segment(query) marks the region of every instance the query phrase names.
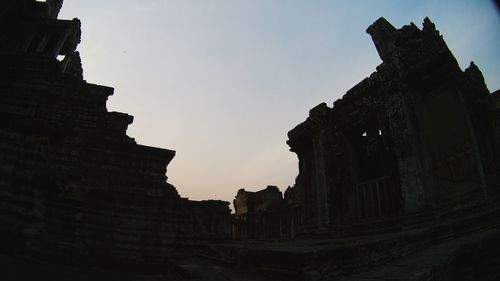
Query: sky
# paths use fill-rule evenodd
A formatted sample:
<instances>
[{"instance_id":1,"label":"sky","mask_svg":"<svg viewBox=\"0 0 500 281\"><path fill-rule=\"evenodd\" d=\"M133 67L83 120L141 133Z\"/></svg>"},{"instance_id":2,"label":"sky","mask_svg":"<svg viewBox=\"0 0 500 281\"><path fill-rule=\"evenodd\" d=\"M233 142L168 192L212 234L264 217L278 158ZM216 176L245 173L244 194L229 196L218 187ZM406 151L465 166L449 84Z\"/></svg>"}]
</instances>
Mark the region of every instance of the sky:
<instances>
[{"instance_id":1,"label":"sky","mask_svg":"<svg viewBox=\"0 0 500 281\"><path fill-rule=\"evenodd\" d=\"M81 55L85 79L90 83L111 86L116 92L108 99L108 111L125 112L134 116L134 121L126 133L140 144L176 150L176 156L167 168L168 181L175 185L180 195L194 200L217 199L231 202L239 188L255 191L275 184L282 191L293 184L298 171L298 160L286 144L287 132L306 119L311 108L323 102L330 106L348 90L373 72L381 62L369 35L364 30L382 15L398 29L413 21L420 29L426 15L434 22L463 69L473 60L482 71L490 92L500 88L500 17L492 1L486 0L380 0L310 1L276 0L66 0L59 16L63 19L79 18L82 22L82 41L78 48Z\"/></svg>"}]
</instances>

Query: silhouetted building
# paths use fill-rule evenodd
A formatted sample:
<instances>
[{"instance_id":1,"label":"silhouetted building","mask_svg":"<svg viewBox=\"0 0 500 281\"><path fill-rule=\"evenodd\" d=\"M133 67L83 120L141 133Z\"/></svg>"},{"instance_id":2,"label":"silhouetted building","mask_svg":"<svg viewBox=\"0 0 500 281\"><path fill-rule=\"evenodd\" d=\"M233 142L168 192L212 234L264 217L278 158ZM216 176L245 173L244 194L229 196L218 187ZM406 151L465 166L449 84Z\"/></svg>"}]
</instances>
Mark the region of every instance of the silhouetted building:
<instances>
[{"instance_id":1,"label":"silhouetted building","mask_svg":"<svg viewBox=\"0 0 500 281\"><path fill-rule=\"evenodd\" d=\"M463 72L432 22L426 17L421 31L414 23L397 30L382 17L367 29L383 62L377 67L377 71L351 89L330 108L324 103L312 108L307 119L288 133L288 144L299 160L299 171L293 191L295 201L300 207L300 224L297 230L303 236L331 236L372 231L376 229L404 229L420 224L442 223L465 214L480 213L498 204L499 187L498 94L490 95L482 75L474 62Z\"/></svg>"},{"instance_id":2,"label":"silhouetted building","mask_svg":"<svg viewBox=\"0 0 500 281\"><path fill-rule=\"evenodd\" d=\"M231 211L229 207L230 202L218 200L211 200L195 201L186 199L183 203L184 210L190 215L190 219L193 223L193 231L196 238L204 240L227 240L231 238Z\"/></svg>"},{"instance_id":3,"label":"silhouetted building","mask_svg":"<svg viewBox=\"0 0 500 281\"><path fill-rule=\"evenodd\" d=\"M350 90L330 108L324 102L312 109L307 120L289 132L288 144L299 160L299 172L295 186L287 188L284 201L270 201L261 213L253 205L255 194L240 189L234 201L238 222L245 222L235 238L289 238L298 235L302 237L331 237L377 231L391 231L444 222L464 213L479 213L498 205L500 165L499 148L499 93L490 94L480 71L473 63L463 72L432 22L426 17L422 31L413 24L396 29L382 17L367 29L384 63L377 66L377 71ZM255 234L257 228L273 229L256 217L279 216L281 220L266 219L280 226L280 235Z\"/></svg>"},{"instance_id":4,"label":"silhouetted building","mask_svg":"<svg viewBox=\"0 0 500 281\"><path fill-rule=\"evenodd\" d=\"M280 239L283 235L283 220L282 216L287 214L284 211L284 202L282 194L276 186L267 186L265 189L255 192L246 191L245 189L240 189L233 201L235 212L232 229L233 239Z\"/></svg>"},{"instance_id":5,"label":"silhouetted building","mask_svg":"<svg viewBox=\"0 0 500 281\"><path fill-rule=\"evenodd\" d=\"M79 54L75 51L81 35L79 20L58 20L57 16L63 1L8 0L0 4L0 139L0 255L33 259L50 264L76 264L81 267L114 267L140 270L147 264L148 270L158 265L157 270L179 277L182 272L168 260L179 254L178 247L192 243L193 239L228 238L230 209L227 202L194 202L181 199L174 186L167 182L166 167L175 155L175 151L139 145L125 133L134 118L126 113L110 112L106 109L106 101L113 92L112 88L87 83L83 78Z\"/></svg>"}]
</instances>

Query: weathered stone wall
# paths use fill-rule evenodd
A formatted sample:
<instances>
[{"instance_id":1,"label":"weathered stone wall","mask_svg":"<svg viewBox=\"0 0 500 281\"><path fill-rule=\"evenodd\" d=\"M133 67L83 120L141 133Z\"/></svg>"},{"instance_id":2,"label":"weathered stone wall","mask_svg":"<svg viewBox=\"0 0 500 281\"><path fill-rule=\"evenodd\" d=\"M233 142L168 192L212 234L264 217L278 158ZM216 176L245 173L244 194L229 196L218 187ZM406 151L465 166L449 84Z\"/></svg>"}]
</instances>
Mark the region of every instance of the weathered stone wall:
<instances>
[{"instance_id":1,"label":"weathered stone wall","mask_svg":"<svg viewBox=\"0 0 500 281\"><path fill-rule=\"evenodd\" d=\"M312 109L307 120L288 133L290 150L298 154L299 172L294 189L300 207L301 219L299 231L306 235L334 235L338 233L371 229L376 226L393 227L420 219L430 221L443 219L460 209L474 208L487 201L495 201L498 193L497 175L498 171L498 146L494 134L494 102L485 85L480 70L473 64L463 72L432 22L425 18L422 31L412 23L397 30L382 17L367 29L373 40L383 62L371 76L365 79L351 89L330 108L324 103Z\"/></svg>"},{"instance_id":2,"label":"weathered stone wall","mask_svg":"<svg viewBox=\"0 0 500 281\"><path fill-rule=\"evenodd\" d=\"M276 186L267 186L266 188L255 192L250 192L243 189L239 190L233 202L235 210L232 223L232 238L237 240L256 239L260 240L279 239L287 239L292 238L292 215L291 208L282 197L282 194Z\"/></svg>"},{"instance_id":3,"label":"weathered stone wall","mask_svg":"<svg viewBox=\"0 0 500 281\"><path fill-rule=\"evenodd\" d=\"M80 38L80 24L78 20L66 21L56 19L62 1L26 1L2 1L0 36L0 121L0 246L2 254L17 255L51 261L104 266L122 261L144 262L152 265L161 263L168 268L166 260L178 254L177 249L181 244L190 243L194 235L192 215L188 214L174 186L167 182L166 167L175 155L175 151L139 145L125 134L134 117L123 113L109 112L106 108L107 98L114 93L112 88L90 84L83 80L80 58L75 50ZM61 63L55 58L59 55L67 56Z\"/></svg>"}]
</instances>

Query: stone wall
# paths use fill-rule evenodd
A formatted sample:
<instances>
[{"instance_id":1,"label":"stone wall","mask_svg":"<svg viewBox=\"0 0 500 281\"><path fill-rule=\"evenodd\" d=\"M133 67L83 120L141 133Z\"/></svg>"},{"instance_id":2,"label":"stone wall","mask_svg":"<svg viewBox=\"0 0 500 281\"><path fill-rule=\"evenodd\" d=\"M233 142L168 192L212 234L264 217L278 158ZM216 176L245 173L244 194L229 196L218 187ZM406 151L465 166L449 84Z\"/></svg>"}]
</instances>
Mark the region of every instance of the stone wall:
<instances>
[{"instance_id":1,"label":"stone wall","mask_svg":"<svg viewBox=\"0 0 500 281\"><path fill-rule=\"evenodd\" d=\"M233 217L232 228L232 238L238 240L255 239L262 240L285 239L291 238L291 214L289 206L283 198L282 194L276 186L267 186L266 188L255 192L251 192L244 189L239 190L233 202L235 210Z\"/></svg>"},{"instance_id":2,"label":"stone wall","mask_svg":"<svg viewBox=\"0 0 500 281\"><path fill-rule=\"evenodd\" d=\"M174 187L167 182L166 167L175 155L175 151L139 145L125 133L134 118L126 113L109 112L106 107L107 98L114 93L112 88L87 83L83 78L79 54L75 51L80 39L80 22L76 19L68 21L56 19L63 1L16 1L2 1L0 12L0 78L0 226L0 253L48 261L93 266L107 266L111 264L146 263L150 266L160 263L163 270L170 271L167 260L179 254L178 248L199 237L193 218ZM60 55L65 56L61 62L56 59Z\"/></svg>"}]
</instances>

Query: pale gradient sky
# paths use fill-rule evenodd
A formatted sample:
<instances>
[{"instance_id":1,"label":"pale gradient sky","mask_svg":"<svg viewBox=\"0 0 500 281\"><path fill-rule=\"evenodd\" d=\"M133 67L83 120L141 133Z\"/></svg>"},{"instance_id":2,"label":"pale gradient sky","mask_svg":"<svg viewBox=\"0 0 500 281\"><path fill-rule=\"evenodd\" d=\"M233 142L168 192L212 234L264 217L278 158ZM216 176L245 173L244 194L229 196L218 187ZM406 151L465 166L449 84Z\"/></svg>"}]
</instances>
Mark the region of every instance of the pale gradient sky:
<instances>
[{"instance_id":1,"label":"pale gradient sky","mask_svg":"<svg viewBox=\"0 0 500 281\"><path fill-rule=\"evenodd\" d=\"M91 83L115 87L115 95L108 100L108 110L132 114L135 118L127 133L139 143L174 150L178 153L168 168L169 182L175 185L181 196L196 200L217 199L232 201L238 189L259 190L269 184L276 185L282 190L293 183L298 172L296 155L288 151L286 133L307 118L309 109L324 101L330 106L349 89L373 72L381 61L365 28L382 15L398 28L413 21L420 28L424 17L429 16L441 32L463 69L473 60L483 72L490 91L500 89L500 17L490 0L436 0L432 1L386 0L345 1L235 0L66 0L59 18L69 19L77 17L82 21L82 42L79 46L86 80Z\"/></svg>"}]
</instances>

